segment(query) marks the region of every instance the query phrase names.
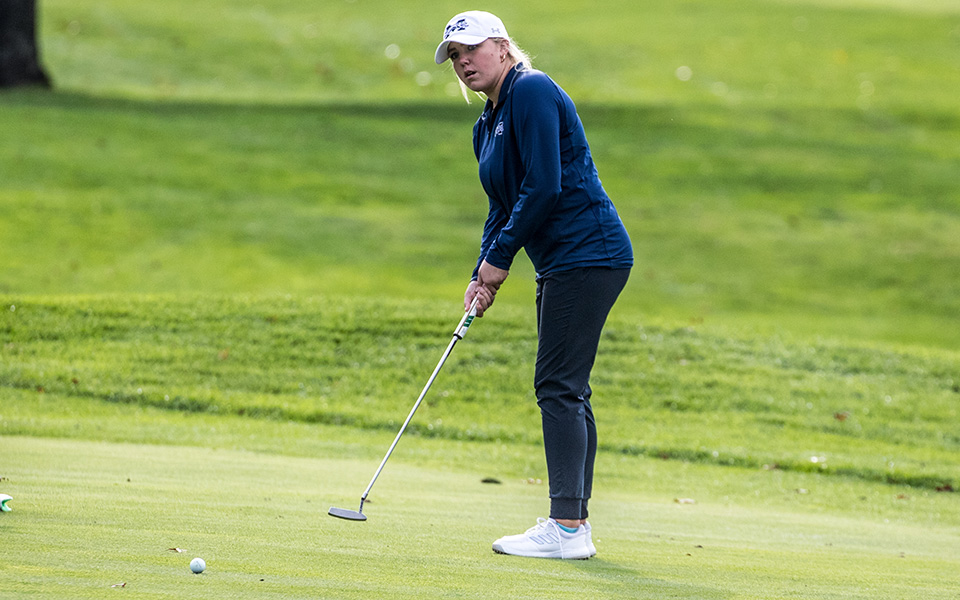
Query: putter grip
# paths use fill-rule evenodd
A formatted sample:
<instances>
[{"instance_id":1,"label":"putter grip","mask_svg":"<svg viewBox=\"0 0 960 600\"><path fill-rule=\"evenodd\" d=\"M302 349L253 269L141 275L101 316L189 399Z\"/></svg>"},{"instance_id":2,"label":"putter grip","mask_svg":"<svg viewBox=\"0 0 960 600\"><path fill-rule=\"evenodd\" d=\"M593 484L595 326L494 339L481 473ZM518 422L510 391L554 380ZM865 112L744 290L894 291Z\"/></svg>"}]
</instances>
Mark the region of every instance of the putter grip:
<instances>
[{"instance_id":1,"label":"putter grip","mask_svg":"<svg viewBox=\"0 0 960 600\"><path fill-rule=\"evenodd\" d=\"M462 340L476 316L478 307L479 297L475 297L469 309L461 320L454 334L455 337Z\"/></svg>"}]
</instances>

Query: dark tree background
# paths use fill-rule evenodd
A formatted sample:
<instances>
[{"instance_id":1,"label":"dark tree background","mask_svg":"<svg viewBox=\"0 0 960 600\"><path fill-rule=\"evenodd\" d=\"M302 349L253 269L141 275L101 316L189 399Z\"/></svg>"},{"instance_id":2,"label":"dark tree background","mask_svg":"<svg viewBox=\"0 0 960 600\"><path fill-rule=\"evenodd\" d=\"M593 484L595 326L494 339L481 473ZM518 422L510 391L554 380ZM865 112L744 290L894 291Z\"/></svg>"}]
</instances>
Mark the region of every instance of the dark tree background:
<instances>
[{"instance_id":1,"label":"dark tree background","mask_svg":"<svg viewBox=\"0 0 960 600\"><path fill-rule=\"evenodd\" d=\"M50 81L40 63L37 45L37 0L0 0L0 88L28 85L50 86Z\"/></svg>"}]
</instances>

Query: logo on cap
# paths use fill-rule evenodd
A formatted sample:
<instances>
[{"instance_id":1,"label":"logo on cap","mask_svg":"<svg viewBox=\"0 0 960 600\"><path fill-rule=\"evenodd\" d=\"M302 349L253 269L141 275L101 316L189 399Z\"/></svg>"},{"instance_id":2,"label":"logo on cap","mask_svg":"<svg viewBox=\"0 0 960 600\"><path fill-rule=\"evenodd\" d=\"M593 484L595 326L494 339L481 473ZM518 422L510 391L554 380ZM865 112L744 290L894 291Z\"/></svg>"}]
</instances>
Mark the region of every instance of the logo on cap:
<instances>
[{"instance_id":1,"label":"logo on cap","mask_svg":"<svg viewBox=\"0 0 960 600\"><path fill-rule=\"evenodd\" d=\"M466 19L460 19L456 24L449 25L445 28L444 39L445 40L450 37L453 33L468 30L468 24Z\"/></svg>"}]
</instances>

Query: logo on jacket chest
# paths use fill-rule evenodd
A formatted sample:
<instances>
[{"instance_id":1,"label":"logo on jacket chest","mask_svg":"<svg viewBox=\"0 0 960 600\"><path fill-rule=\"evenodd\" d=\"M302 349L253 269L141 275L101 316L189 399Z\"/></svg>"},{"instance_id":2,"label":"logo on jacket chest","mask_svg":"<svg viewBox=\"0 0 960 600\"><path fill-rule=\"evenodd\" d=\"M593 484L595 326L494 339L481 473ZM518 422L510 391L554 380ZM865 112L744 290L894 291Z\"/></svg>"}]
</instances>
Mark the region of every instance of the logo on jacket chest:
<instances>
[{"instance_id":1,"label":"logo on jacket chest","mask_svg":"<svg viewBox=\"0 0 960 600\"><path fill-rule=\"evenodd\" d=\"M500 136L503 134L504 130L504 125L502 121L497 124L496 129L495 127L494 137Z\"/></svg>"}]
</instances>

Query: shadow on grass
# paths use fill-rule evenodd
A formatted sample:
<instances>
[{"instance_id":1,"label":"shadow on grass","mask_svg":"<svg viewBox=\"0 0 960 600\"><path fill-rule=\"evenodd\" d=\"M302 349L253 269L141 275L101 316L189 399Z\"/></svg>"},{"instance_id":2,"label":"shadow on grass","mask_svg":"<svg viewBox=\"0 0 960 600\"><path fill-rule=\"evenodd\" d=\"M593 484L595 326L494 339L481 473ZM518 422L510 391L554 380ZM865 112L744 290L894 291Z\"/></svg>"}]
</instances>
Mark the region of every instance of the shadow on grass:
<instances>
[{"instance_id":1,"label":"shadow on grass","mask_svg":"<svg viewBox=\"0 0 960 600\"><path fill-rule=\"evenodd\" d=\"M578 109L605 177L632 179L640 189L683 191L707 198L720 195L742 203L745 198L774 195L821 207L839 218L848 206L897 206L908 200L914 207L960 214L960 153L945 152L941 140L960 133L960 115L937 112L885 112L835 108L778 106L741 108L712 104L686 107L583 103ZM359 152L383 148L399 153L412 144L423 147L437 146L452 139L468 144L470 129L483 108L479 103L394 101L390 102L258 104L100 97L71 92L20 90L0 94L0 104L14 120L42 112L52 128L72 129L81 115L115 119L117 128L142 129L159 119L175 134L230 140L235 127L259 127L286 135L292 150L303 149L301 136L322 136ZM334 122L336 129L323 129Z\"/></svg>"},{"instance_id":2,"label":"shadow on grass","mask_svg":"<svg viewBox=\"0 0 960 600\"><path fill-rule=\"evenodd\" d=\"M717 598L730 598L730 594L723 592L719 587L711 587L693 582L679 583L656 578L640 569L632 568L603 557L601 549L598 555L588 560L569 560L564 562L582 573L592 577L584 583L595 589L597 597L617 597L622 596L636 598L690 598L694 599Z\"/></svg>"}]
</instances>

